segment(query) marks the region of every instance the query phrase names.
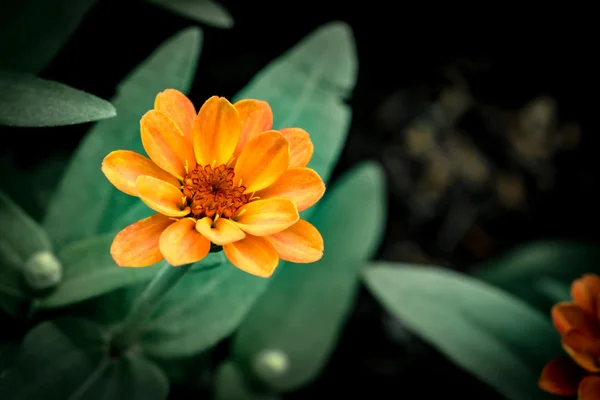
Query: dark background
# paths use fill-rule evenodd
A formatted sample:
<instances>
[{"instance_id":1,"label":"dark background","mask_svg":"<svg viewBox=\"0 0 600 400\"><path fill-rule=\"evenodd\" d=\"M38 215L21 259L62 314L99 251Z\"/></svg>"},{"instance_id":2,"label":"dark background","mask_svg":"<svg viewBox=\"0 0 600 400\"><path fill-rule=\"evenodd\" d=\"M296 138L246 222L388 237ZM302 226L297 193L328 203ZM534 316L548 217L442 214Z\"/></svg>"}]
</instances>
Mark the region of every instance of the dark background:
<instances>
[{"instance_id":1,"label":"dark background","mask_svg":"<svg viewBox=\"0 0 600 400\"><path fill-rule=\"evenodd\" d=\"M254 74L317 27L332 20L346 21L354 31L359 61L359 78L352 98L353 120L348 140L333 179L362 159L377 159L388 174L389 214L387 234L378 254L378 259L441 265L466 271L518 244L541 238L597 239L598 203L597 111L597 45L592 38L596 29L582 20L583 9L571 18L564 9L559 17L550 17L541 9L526 15L523 10L504 8L442 10L430 3L417 7L391 2L329 2L221 1L236 21L233 30L204 27L204 43L196 79L189 96L196 105L215 94L231 98ZM371 398L440 397L459 395L465 399L500 398L489 389L454 366L427 345L410 335L384 312L366 291L362 290L336 350L321 378L305 389L288 396L297 400L331 392L341 397L364 390ZM53 62L40 75L109 99L114 95L116 85L159 44L193 22L141 1L100 0ZM7 138L1 153L13 153L19 169L30 170L57 155L67 155L74 150L90 124L66 127L35 129L3 129ZM456 109L455 118L435 117L438 109ZM174 389L173 398L187 398L191 390L182 387ZM218 349L216 359L224 357L224 350Z\"/></svg>"}]
</instances>

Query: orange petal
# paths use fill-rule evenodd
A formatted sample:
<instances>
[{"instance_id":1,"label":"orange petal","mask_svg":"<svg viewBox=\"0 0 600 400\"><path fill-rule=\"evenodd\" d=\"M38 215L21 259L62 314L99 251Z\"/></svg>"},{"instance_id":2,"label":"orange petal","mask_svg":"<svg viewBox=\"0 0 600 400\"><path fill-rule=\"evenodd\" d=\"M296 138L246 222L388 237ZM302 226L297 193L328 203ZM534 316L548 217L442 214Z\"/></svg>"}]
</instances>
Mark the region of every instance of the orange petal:
<instances>
[{"instance_id":1,"label":"orange petal","mask_svg":"<svg viewBox=\"0 0 600 400\"><path fill-rule=\"evenodd\" d=\"M155 99L154 108L165 113L174 121L177 126L183 133L190 148L192 148L193 127L196 116L196 111L194 105L184 94L177 90L173 89L167 89L158 94Z\"/></svg>"},{"instance_id":2,"label":"orange petal","mask_svg":"<svg viewBox=\"0 0 600 400\"><path fill-rule=\"evenodd\" d=\"M118 150L110 153L105 157L102 163L102 171L110 182L118 189L127 194L134 196L138 196L136 185L137 178L141 175L146 175L151 176L169 183L173 185L179 185L179 181L173 176L160 168L152 161L146 157L135 152L127 150Z\"/></svg>"},{"instance_id":3,"label":"orange petal","mask_svg":"<svg viewBox=\"0 0 600 400\"><path fill-rule=\"evenodd\" d=\"M309 163L314 151L314 147L309 134L305 130L298 128L285 128L279 130L282 134L290 142L290 161L289 168L300 167L304 167Z\"/></svg>"},{"instance_id":4,"label":"orange petal","mask_svg":"<svg viewBox=\"0 0 600 400\"><path fill-rule=\"evenodd\" d=\"M196 230L213 243L220 245L224 245L243 239L246 235L235 223L230 220L223 218L219 218L213 223L212 219L207 216L196 222Z\"/></svg>"},{"instance_id":5,"label":"orange petal","mask_svg":"<svg viewBox=\"0 0 600 400\"><path fill-rule=\"evenodd\" d=\"M293 201L297 206L299 212L307 209L316 203L323 195L325 191L325 185L322 179L314 170L307 168L294 168L286 170L277 181L268 187L256 193L256 196L262 199L266 199L276 197L284 197Z\"/></svg>"},{"instance_id":6,"label":"orange petal","mask_svg":"<svg viewBox=\"0 0 600 400\"><path fill-rule=\"evenodd\" d=\"M156 211L167 216L174 217L183 217L189 214L190 208L184 205L182 192L175 186L171 184L150 176L142 175L136 179L136 186L140 197L143 202L151 208Z\"/></svg>"},{"instance_id":7,"label":"orange petal","mask_svg":"<svg viewBox=\"0 0 600 400\"><path fill-rule=\"evenodd\" d=\"M198 165L204 166L209 165L218 166L223 164L227 164L237 146L241 132L241 125L238 110L226 99L221 97L213 96L204 103L199 112L195 121L193 139L193 147Z\"/></svg>"},{"instance_id":8,"label":"orange petal","mask_svg":"<svg viewBox=\"0 0 600 400\"><path fill-rule=\"evenodd\" d=\"M273 121L273 113L268 103L264 101L251 99L239 100L234 105L239 113L241 124L241 136L234 153L234 157L238 157L248 140L261 133L272 129Z\"/></svg>"},{"instance_id":9,"label":"orange petal","mask_svg":"<svg viewBox=\"0 0 600 400\"><path fill-rule=\"evenodd\" d=\"M258 135L247 142L236 163L234 168L236 185L241 179L241 185L245 187L245 193L251 193L265 188L274 183L288 168L290 157L289 142L277 131L268 131Z\"/></svg>"},{"instance_id":10,"label":"orange petal","mask_svg":"<svg viewBox=\"0 0 600 400\"><path fill-rule=\"evenodd\" d=\"M196 220L189 218L183 218L170 226L160 235L159 245L161 253L169 264L176 266L187 264L194 263L204 258L210 252L210 242L203 236L195 230Z\"/></svg>"},{"instance_id":11,"label":"orange petal","mask_svg":"<svg viewBox=\"0 0 600 400\"><path fill-rule=\"evenodd\" d=\"M161 168L182 180L186 173L185 167L191 170L195 167L195 160L192 148L187 141L183 133L169 116L162 111L154 110L149 110L142 118L140 123L142 142L145 150L151 159Z\"/></svg>"},{"instance_id":12,"label":"orange petal","mask_svg":"<svg viewBox=\"0 0 600 400\"><path fill-rule=\"evenodd\" d=\"M290 227L283 231L267 237L267 238L275 248L281 259L297 263L310 263L319 260L323 254L324 245L322 236L314 226L305 220L301 219Z\"/></svg>"},{"instance_id":13,"label":"orange petal","mask_svg":"<svg viewBox=\"0 0 600 400\"><path fill-rule=\"evenodd\" d=\"M242 270L253 275L266 278L271 276L278 264L279 258L277 252L271 243L264 238L248 235L244 239L223 246L224 253L228 259L233 265Z\"/></svg>"},{"instance_id":14,"label":"orange petal","mask_svg":"<svg viewBox=\"0 0 600 400\"><path fill-rule=\"evenodd\" d=\"M600 339L597 338L578 330L572 330L562 337L562 344L564 349L572 358L575 362L583 368L591 372L600 372L600 367L598 363L600 359Z\"/></svg>"},{"instance_id":15,"label":"orange petal","mask_svg":"<svg viewBox=\"0 0 600 400\"><path fill-rule=\"evenodd\" d=\"M595 315L597 309L596 304L600 295L600 277L592 274L586 274L581 278L574 281L571 287L571 294L573 299L576 304Z\"/></svg>"},{"instance_id":16,"label":"orange petal","mask_svg":"<svg viewBox=\"0 0 600 400\"><path fill-rule=\"evenodd\" d=\"M597 322L591 314L573 303L567 302L556 304L552 309L551 316L554 324L560 335L564 335L568 331L575 329L590 333L592 335L596 335L600 334L600 329Z\"/></svg>"},{"instance_id":17,"label":"orange petal","mask_svg":"<svg viewBox=\"0 0 600 400\"><path fill-rule=\"evenodd\" d=\"M539 379L538 384L540 388L552 394L564 396L571 396L577 393L578 386L581 379L584 375L584 372L570 359L566 357L550 361L544 368Z\"/></svg>"},{"instance_id":18,"label":"orange petal","mask_svg":"<svg viewBox=\"0 0 600 400\"><path fill-rule=\"evenodd\" d=\"M271 199L253 201L243 206L238 212L237 216L234 216L234 220L240 228L251 235L262 236L272 235L288 228L299 220L299 214L296 206L291 200L283 198L273 198Z\"/></svg>"},{"instance_id":19,"label":"orange petal","mask_svg":"<svg viewBox=\"0 0 600 400\"><path fill-rule=\"evenodd\" d=\"M600 399L600 376L586 376L581 382L579 386L578 395L578 400L596 400Z\"/></svg>"},{"instance_id":20,"label":"orange petal","mask_svg":"<svg viewBox=\"0 0 600 400\"><path fill-rule=\"evenodd\" d=\"M163 231L175 221L161 214L155 214L126 227L116 235L110 248L110 252L117 265L131 267L143 267L151 265L163 259L162 255L159 248L159 239Z\"/></svg>"}]
</instances>

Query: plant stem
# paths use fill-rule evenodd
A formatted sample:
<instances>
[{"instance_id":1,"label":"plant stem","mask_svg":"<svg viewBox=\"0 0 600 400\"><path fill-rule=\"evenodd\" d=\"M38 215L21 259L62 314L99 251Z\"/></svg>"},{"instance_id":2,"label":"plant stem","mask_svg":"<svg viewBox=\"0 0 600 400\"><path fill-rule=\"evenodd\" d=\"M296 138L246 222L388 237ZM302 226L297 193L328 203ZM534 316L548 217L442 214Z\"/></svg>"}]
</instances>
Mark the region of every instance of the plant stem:
<instances>
[{"instance_id":1,"label":"plant stem","mask_svg":"<svg viewBox=\"0 0 600 400\"><path fill-rule=\"evenodd\" d=\"M160 302L169 291L183 277L193 264L187 264L182 266L174 267L164 261L161 269L149 283L147 287L137 297L127 317L116 333L113 340L113 344L117 349L124 350L128 348L133 342Z\"/></svg>"}]
</instances>

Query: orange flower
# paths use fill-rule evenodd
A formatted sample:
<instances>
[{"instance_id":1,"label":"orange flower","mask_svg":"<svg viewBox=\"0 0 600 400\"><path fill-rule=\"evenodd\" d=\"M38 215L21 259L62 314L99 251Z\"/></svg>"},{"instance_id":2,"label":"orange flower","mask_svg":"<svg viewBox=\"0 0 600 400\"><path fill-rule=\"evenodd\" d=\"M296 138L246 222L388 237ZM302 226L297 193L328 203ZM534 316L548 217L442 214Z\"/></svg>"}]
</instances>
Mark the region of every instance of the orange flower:
<instances>
[{"instance_id":1,"label":"orange flower","mask_svg":"<svg viewBox=\"0 0 600 400\"><path fill-rule=\"evenodd\" d=\"M552 320L561 337L563 347L569 356L551 361L544 367L538 384L543 390L557 395L570 396L577 394L579 400L600 400L600 277L596 275L585 275L572 283L571 290L572 302L565 302L555 305L552 310Z\"/></svg>"},{"instance_id":2,"label":"orange flower","mask_svg":"<svg viewBox=\"0 0 600 400\"><path fill-rule=\"evenodd\" d=\"M248 273L262 277L271 276L280 259L300 263L310 263L322 258L323 241L319 232L308 222L299 218L299 212L313 206L324 194L325 186L319 175L312 169L306 167L313 153L313 145L307 132L298 128L272 130L273 114L267 102L252 99L242 100L232 105L227 99L214 96L207 100L197 114L191 101L179 91L168 89L157 95L153 109L143 116L140 123L142 144L149 158L131 151L120 150L110 153L103 161L102 170L110 182L124 193L138 197L157 213L127 227L117 234L111 247L111 253L118 266L141 267L151 265L163 259L175 266L201 261L216 246L220 246L232 264Z\"/></svg>"}]
</instances>

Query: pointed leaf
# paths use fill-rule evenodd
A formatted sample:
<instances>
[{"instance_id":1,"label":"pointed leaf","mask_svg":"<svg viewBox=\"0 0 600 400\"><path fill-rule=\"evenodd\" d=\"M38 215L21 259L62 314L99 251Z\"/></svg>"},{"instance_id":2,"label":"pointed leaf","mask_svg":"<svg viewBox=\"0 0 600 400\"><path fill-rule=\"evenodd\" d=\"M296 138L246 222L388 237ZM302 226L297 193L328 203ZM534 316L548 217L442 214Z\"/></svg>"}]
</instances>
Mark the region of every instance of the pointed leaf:
<instances>
[{"instance_id":1,"label":"pointed leaf","mask_svg":"<svg viewBox=\"0 0 600 400\"><path fill-rule=\"evenodd\" d=\"M324 180L328 180L342 150L351 120L351 109L343 102L350 97L355 84L357 75L357 59L352 32L349 26L341 22L333 22L318 28L292 49L258 73L244 89L236 95L234 99L254 98L267 101L271 106L274 117L274 128L298 127L307 131L311 136L314 146L314 154L308 166L316 170Z\"/></svg>"},{"instance_id":2,"label":"pointed leaf","mask_svg":"<svg viewBox=\"0 0 600 400\"><path fill-rule=\"evenodd\" d=\"M48 400L81 399L98 400L108 398L118 400L165 400L168 394L168 381L162 372L153 364L147 360L131 355L111 359L108 350L107 335L95 324L86 320L68 318L38 325L27 334L17 355L15 365L6 372L7 376L0 381L0 398L18 400L44 399Z\"/></svg>"},{"instance_id":3,"label":"pointed leaf","mask_svg":"<svg viewBox=\"0 0 600 400\"><path fill-rule=\"evenodd\" d=\"M571 301L570 285L550 278L541 278L535 286L536 290L546 296L551 303L554 304L561 302Z\"/></svg>"},{"instance_id":4,"label":"pointed leaf","mask_svg":"<svg viewBox=\"0 0 600 400\"><path fill-rule=\"evenodd\" d=\"M543 279L550 279L568 286L574 280L586 273L600 273L600 246L590 243L582 243L571 241L539 241L520 246L495 259L477 267L473 274L483 280L507 291L532 304L544 310L548 310L554 302L545 294L532 288L538 286Z\"/></svg>"},{"instance_id":5,"label":"pointed leaf","mask_svg":"<svg viewBox=\"0 0 600 400\"><path fill-rule=\"evenodd\" d=\"M9 375L0 381L0 398L17 400L26 399L68 399L70 394L85 382L86 380L102 362L105 354L106 344L101 331L96 325L89 322L72 319L53 322L45 322L37 326L26 335L22 343L14 366L8 373Z\"/></svg>"},{"instance_id":6,"label":"pointed leaf","mask_svg":"<svg viewBox=\"0 0 600 400\"><path fill-rule=\"evenodd\" d=\"M292 49L261 71L235 98L254 98L267 100L273 108L277 126L295 126L305 128L311 133L315 145L314 166L327 183L343 146L350 121L350 109L343 103L343 99L353 88L356 76L356 56L349 28L342 23L332 23L320 28ZM143 341L145 351L157 357L174 357L192 354L212 346L235 329L240 323L253 303L263 292L271 280L251 276L226 263L221 267L182 281L165 299L157 313ZM305 217L314 209L309 209Z\"/></svg>"},{"instance_id":7,"label":"pointed leaf","mask_svg":"<svg viewBox=\"0 0 600 400\"><path fill-rule=\"evenodd\" d=\"M11 154L0 158L0 176L2 176L2 181L0 181L0 189L4 191L9 196L26 212L34 219L38 222L42 218L58 182L59 182L68 160L66 156L56 156L45 160L34 166L21 167L16 165L15 161Z\"/></svg>"},{"instance_id":8,"label":"pointed leaf","mask_svg":"<svg viewBox=\"0 0 600 400\"><path fill-rule=\"evenodd\" d=\"M144 358L129 355L121 358L114 362L108 362L101 375L96 379L88 379L89 385L80 389L78 398L88 400L103 400L107 399L116 400L163 400L167 399L169 391L169 383L165 375L155 364Z\"/></svg>"},{"instance_id":9,"label":"pointed leaf","mask_svg":"<svg viewBox=\"0 0 600 400\"><path fill-rule=\"evenodd\" d=\"M105 234L71 243L59 251L57 255L63 266L65 271L61 284L47 296L37 300L38 306L44 308L54 308L85 300L128 285L149 281L157 272L156 265L144 268L124 268L116 265L110 253L110 247L114 238L114 234Z\"/></svg>"},{"instance_id":10,"label":"pointed leaf","mask_svg":"<svg viewBox=\"0 0 600 400\"><path fill-rule=\"evenodd\" d=\"M233 362L224 362L219 367L216 374L215 385L215 391L214 400L279 400L281 397L270 393L258 393L246 382L243 374Z\"/></svg>"},{"instance_id":11,"label":"pointed leaf","mask_svg":"<svg viewBox=\"0 0 600 400\"><path fill-rule=\"evenodd\" d=\"M0 281L0 301L6 309L11 310L16 308L14 303L27 300L29 293L24 281L24 269L27 262L36 254L52 253L52 246L46 232L39 225L7 197L4 193L0 192L0 249L0 273L2 277Z\"/></svg>"},{"instance_id":12,"label":"pointed leaf","mask_svg":"<svg viewBox=\"0 0 600 400\"><path fill-rule=\"evenodd\" d=\"M97 0L60 0L50 1L42 0L25 0L17 2L4 3L0 19L0 68L10 69L22 72L37 74L52 61L82 21L87 12L93 7Z\"/></svg>"},{"instance_id":13,"label":"pointed leaf","mask_svg":"<svg viewBox=\"0 0 600 400\"><path fill-rule=\"evenodd\" d=\"M419 335L436 347L456 364L464 368L508 398L516 400L526 400L547 398L537 386L537 379L545 363L561 353L559 339L548 318L512 296L487 284L461 274L438 268L419 266L407 266L389 263L378 263L364 270L364 280L370 290L388 311Z\"/></svg>"},{"instance_id":14,"label":"pointed leaf","mask_svg":"<svg viewBox=\"0 0 600 400\"><path fill-rule=\"evenodd\" d=\"M87 93L57 82L42 79L29 75L6 71L0 71L0 125L4 125L20 127L47 127L77 124L109 118L116 115L115 109L109 102Z\"/></svg>"},{"instance_id":15,"label":"pointed leaf","mask_svg":"<svg viewBox=\"0 0 600 400\"><path fill-rule=\"evenodd\" d=\"M162 7L174 13L193 20L218 28L229 29L234 26L234 20L225 8L218 3L212 0L147 0L150 2Z\"/></svg>"},{"instance_id":16,"label":"pointed leaf","mask_svg":"<svg viewBox=\"0 0 600 400\"><path fill-rule=\"evenodd\" d=\"M282 352L288 360L288 367L280 373L267 376L259 376L278 391L293 390L305 384L319 374L336 342L357 290L359 279L359 269L376 251L385 227L385 192L383 171L376 163L364 163L345 174L330 191L313 216L314 224L321 233L325 243L324 257L316 263L301 265L285 263L273 279L267 290L250 311L234 337L232 354L235 359L247 368L252 368L260 354L271 349ZM356 214L357 204L360 204L361 212Z\"/></svg>"},{"instance_id":17,"label":"pointed leaf","mask_svg":"<svg viewBox=\"0 0 600 400\"><path fill-rule=\"evenodd\" d=\"M119 86L118 93L113 102L119 113L118 117L95 125L82 142L72 160L49 206L48 212L43 222L55 244L61 246L73 241L109 231L108 227L117 216L139 201L137 198L125 195L114 188L102 173L100 168L103 158L112 151L119 149L127 149L143 152L140 137L139 122L144 113L153 108L155 96L161 91L167 88L174 88L185 92L189 89L194 77L202 41L201 31L197 28L188 28L165 42L144 62L135 69ZM77 214L77 218L70 217Z\"/></svg>"}]
</instances>

